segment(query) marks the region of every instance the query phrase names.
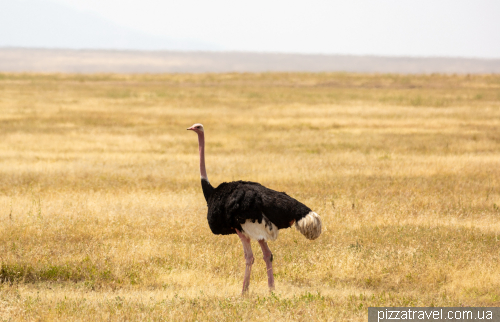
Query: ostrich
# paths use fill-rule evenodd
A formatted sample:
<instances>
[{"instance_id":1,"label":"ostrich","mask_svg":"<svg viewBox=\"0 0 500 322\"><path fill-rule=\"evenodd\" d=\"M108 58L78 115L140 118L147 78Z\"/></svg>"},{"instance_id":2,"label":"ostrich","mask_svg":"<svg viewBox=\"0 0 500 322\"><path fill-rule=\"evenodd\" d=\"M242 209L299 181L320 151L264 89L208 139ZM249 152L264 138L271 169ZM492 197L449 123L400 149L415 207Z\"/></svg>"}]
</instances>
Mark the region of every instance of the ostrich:
<instances>
[{"instance_id":1,"label":"ostrich","mask_svg":"<svg viewBox=\"0 0 500 322\"><path fill-rule=\"evenodd\" d=\"M321 233L321 220L318 214L300 202L292 198L285 193L272 190L265 187L258 183L242 181L224 182L215 188L209 183L206 171L204 150L205 146L204 133L204 126L198 123L186 129L197 133L199 145L201 184L208 208L207 218L210 229L215 234L222 235L237 234L242 242L246 264L242 293L245 294L248 290L250 279L251 269L254 259L251 247L251 239L258 241L263 253L263 258L266 264L268 280L268 286L270 291L274 290L274 281L272 265L273 255L267 244L267 240L273 241L277 239L279 229L290 228L295 222L295 227L308 239L312 240L318 238Z\"/></svg>"}]
</instances>

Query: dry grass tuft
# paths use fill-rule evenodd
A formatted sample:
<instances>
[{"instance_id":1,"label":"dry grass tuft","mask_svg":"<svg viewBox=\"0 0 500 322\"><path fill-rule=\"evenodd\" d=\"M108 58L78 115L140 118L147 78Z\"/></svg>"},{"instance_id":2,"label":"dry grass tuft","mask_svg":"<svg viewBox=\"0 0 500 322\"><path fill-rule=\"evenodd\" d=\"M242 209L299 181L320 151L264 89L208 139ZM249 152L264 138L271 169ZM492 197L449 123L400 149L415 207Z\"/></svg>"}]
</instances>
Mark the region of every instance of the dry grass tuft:
<instances>
[{"instance_id":1,"label":"dry grass tuft","mask_svg":"<svg viewBox=\"0 0 500 322\"><path fill-rule=\"evenodd\" d=\"M365 321L368 306L499 306L500 298L500 76L417 76L334 74L265 74L131 75L0 74L0 320L111 321L136 320L215 320L219 321L250 320L342 320ZM323 235L311 243L293 229L281 231L278 241L270 244L275 260L276 293L268 295L265 268L257 246L249 297L239 296L244 270L243 251L237 236L212 236L206 221L206 208L199 181L196 136L184 129L197 121L206 127L208 174L213 184L239 179L256 181L300 199L323 217Z\"/></svg>"}]
</instances>

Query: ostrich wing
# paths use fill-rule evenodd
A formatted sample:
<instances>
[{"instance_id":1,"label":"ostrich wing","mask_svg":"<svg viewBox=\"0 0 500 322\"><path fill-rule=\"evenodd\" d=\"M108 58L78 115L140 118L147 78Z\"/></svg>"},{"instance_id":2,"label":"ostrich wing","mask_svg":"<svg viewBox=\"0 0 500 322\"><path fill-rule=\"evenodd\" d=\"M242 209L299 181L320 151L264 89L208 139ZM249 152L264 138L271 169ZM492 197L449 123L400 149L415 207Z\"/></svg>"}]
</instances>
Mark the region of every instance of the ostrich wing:
<instances>
[{"instance_id":1,"label":"ostrich wing","mask_svg":"<svg viewBox=\"0 0 500 322\"><path fill-rule=\"evenodd\" d=\"M223 183L216 188L208 200L208 214L207 216L210 228L214 234L228 234L235 233L234 228L241 229L241 224L248 220L261 222L263 214L280 229L289 228L294 220L298 221L309 213L311 209L283 192L279 192L265 187L258 183L241 181Z\"/></svg>"}]
</instances>

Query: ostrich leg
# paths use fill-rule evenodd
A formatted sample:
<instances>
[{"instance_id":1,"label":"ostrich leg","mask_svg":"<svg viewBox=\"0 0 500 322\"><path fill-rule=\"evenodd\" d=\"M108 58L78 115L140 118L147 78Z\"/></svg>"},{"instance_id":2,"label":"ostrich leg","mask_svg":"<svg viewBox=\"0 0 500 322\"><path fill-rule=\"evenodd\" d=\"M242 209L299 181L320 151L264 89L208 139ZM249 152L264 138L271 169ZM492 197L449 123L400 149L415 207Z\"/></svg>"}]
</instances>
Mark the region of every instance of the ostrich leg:
<instances>
[{"instance_id":1,"label":"ostrich leg","mask_svg":"<svg viewBox=\"0 0 500 322\"><path fill-rule=\"evenodd\" d=\"M251 247L250 238L246 237L243 233L236 229L236 231L243 244L244 253L246 264L245 275L243 283L242 295L246 293L248 290L249 285L250 281L251 269L252 265L254 262L254 258L253 253Z\"/></svg>"},{"instance_id":2,"label":"ostrich leg","mask_svg":"<svg viewBox=\"0 0 500 322\"><path fill-rule=\"evenodd\" d=\"M274 280L272 264L273 257L272 253L267 244L265 240L259 240L259 243L261 247L263 254L263 258L266 264L268 279L268 286L271 292L272 291L273 291L275 287L274 284Z\"/></svg>"}]
</instances>

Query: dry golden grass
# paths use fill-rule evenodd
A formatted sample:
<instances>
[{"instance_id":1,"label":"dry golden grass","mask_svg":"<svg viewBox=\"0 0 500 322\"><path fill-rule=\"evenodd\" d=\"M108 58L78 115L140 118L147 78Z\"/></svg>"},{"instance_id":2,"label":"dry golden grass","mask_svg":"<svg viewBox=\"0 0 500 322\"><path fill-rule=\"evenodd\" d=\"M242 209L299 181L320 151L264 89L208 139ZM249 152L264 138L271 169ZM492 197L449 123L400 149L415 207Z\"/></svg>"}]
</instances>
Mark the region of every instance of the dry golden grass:
<instances>
[{"instance_id":1,"label":"dry golden grass","mask_svg":"<svg viewBox=\"0 0 500 322\"><path fill-rule=\"evenodd\" d=\"M0 74L0 321L188 320L365 321L368 306L499 306L500 298L500 76L442 76L359 75L338 73L332 74L110 75ZM270 244L275 260L276 293L270 295L260 250L254 242L256 258L248 297L240 297L244 268L243 252L238 236L212 236L206 221L206 205L200 188L196 134L184 130L197 121L206 127L208 176L213 184L239 179L256 181L300 199L323 217L324 231L318 240L310 242L293 229L281 230L278 241Z\"/></svg>"}]
</instances>

